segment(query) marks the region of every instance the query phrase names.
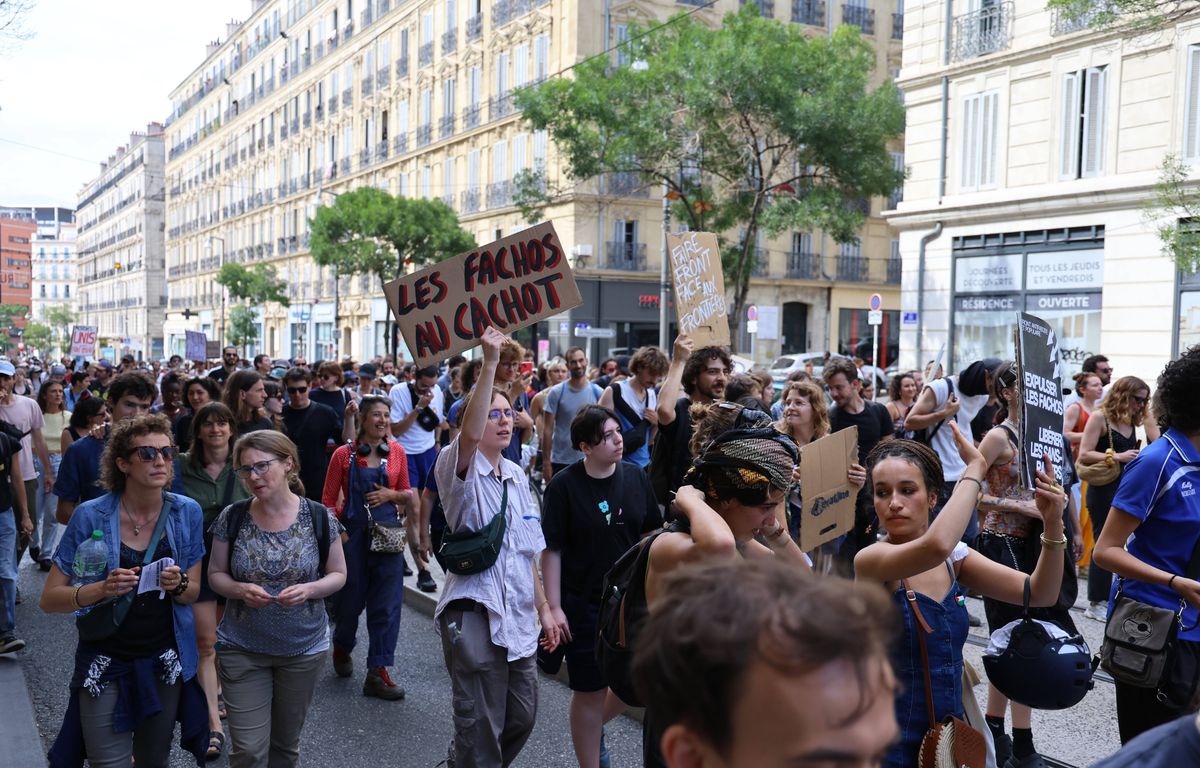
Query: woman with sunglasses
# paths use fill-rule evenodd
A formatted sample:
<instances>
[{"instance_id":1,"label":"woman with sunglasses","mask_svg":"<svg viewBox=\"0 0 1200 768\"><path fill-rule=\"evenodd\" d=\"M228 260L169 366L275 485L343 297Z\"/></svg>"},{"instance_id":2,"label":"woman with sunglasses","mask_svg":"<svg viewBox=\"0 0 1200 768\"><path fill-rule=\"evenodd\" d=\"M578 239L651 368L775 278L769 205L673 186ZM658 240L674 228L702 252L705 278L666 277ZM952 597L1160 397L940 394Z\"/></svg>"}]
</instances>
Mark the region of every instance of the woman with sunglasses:
<instances>
[{"instance_id":1,"label":"woman with sunglasses","mask_svg":"<svg viewBox=\"0 0 1200 768\"><path fill-rule=\"evenodd\" d=\"M1111 506L1127 464L1139 455L1140 443L1135 431L1143 423L1150 394L1148 385L1139 378L1127 375L1113 383L1106 397L1095 409L1084 428L1079 447L1079 461L1085 464L1094 464L1106 461L1107 451L1111 450L1121 472L1112 482L1104 485L1089 482L1085 498L1092 525L1094 541L1099 541ZM1093 560L1088 572L1087 598L1090 604L1083 614L1088 618L1103 622L1107 621L1112 575Z\"/></svg>"},{"instance_id":2,"label":"woman with sunglasses","mask_svg":"<svg viewBox=\"0 0 1200 768\"><path fill-rule=\"evenodd\" d=\"M233 433L233 415L223 403L215 402L202 405L192 421L191 450L178 456L172 491L197 501L203 513L205 553L202 565L199 595L194 607L199 656L198 676L207 700L209 729L208 758L215 759L222 753L225 739L221 724L220 690L216 668L216 628L224 609L225 599L212 590L208 577L212 539L210 527L222 510L233 502L248 498L244 486L236 481L232 463Z\"/></svg>"},{"instance_id":3,"label":"woman with sunglasses","mask_svg":"<svg viewBox=\"0 0 1200 768\"><path fill-rule=\"evenodd\" d=\"M213 543L208 577L214 592L229 599L217 631L219 675L227 710L231 741L229 764L233 768L297 766L300 735L329 646L324 598L338 591L345 584L346 567L336 521L326 507L305 498L297 472L299 462L295 446L284 434L264 429L241 437L234 447L233 463L237 475L253 497L225 508L212 525Z\"/></svg>"},{"instance_id":4,"label":"woman with sunglasses","mask_svg":"<svg viewBox=\"0 0 1200 768\"><path fill-rule=\"evenodd\" d=\"M346 526L348 538L344 545L347 574L346 585L338 597L332 656L334 669L339 678L353 675L352 652L355 646L360 613L366 608L369 643L363 694L387 700L402 700L406 692L391 680L388 668L393 665L403 603L404 553L379 553L370 551L369 522L416 521L409 483L407 458L400 443L389 440L391 400L370 394L362 399L356 440L337 448L329 461L321 502L337 510L338 519Z\"/></svg>"},{"instance_id":5,"label":"woman with sunglasses","mask_svg":"<svg viewBox=\"0 0 1200 768\"><path fill-rule=\"evenodd\" d=\"M148 415L115 424L101 458L100 481L109 493L76 506L55 555L40 602L46 612L68 613L85 609L108 612L106 601L132 602L115 631L102 639L78 642L70 700L63 726L50 753L51 765L80 765L85 756L95 768L127 767L135 760L139 768L168 766L175 723L182 723L182 747L202 761L207 747L204 695L197 682L197 647L192 605L199 594L201 561L204 553L202 512L195 500L165 492L171 482L174 452L169 421L161 415ZM108 551L108 569L103 580L72 586L75 550L98 530ZM156 563L170 557L173 563L162 569L154 591L137 594L144 564Z\"/></svg>"}]
</instances>

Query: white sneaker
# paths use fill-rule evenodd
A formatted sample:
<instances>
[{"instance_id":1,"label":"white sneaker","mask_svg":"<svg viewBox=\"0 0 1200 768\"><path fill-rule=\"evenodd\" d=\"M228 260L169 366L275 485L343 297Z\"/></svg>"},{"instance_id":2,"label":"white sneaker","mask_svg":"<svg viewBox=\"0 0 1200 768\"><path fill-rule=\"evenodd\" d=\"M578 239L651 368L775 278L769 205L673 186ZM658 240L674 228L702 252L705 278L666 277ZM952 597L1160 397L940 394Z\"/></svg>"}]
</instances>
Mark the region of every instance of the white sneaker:
<instances>
[{"instance_id":1,"label":"white sneaker","mask_svg":"<svg viewBox=\"0 0 1200 768\"><path fill-rule=\"evenodd\" d=\"M1107 622L1108 618L1108 607L1106 603L1096 602L1092 602L1084 612L1085 617L1100 622Z\"/></svg>"}]
</instances>

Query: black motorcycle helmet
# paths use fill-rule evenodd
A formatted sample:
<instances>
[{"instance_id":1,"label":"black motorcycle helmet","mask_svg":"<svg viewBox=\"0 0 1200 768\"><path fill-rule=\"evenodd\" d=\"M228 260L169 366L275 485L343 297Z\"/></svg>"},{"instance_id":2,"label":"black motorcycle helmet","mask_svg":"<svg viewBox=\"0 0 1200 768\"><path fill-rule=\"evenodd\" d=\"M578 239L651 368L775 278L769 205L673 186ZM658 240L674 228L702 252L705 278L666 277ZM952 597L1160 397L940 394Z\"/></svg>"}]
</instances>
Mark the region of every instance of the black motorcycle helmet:
<instances>
[{"instance_id":1,"label":"black motorcycle helmet","mask_svg":"<svg viewBox=\"0 0 1200 768\"><path fill-rule=\"evenodd\" d=\"M1043 623L1030 618L1028 612L1030 588L1027 576L1024 591L1025 618L1009 624L1010 636L1007 646L999 654L984 654L983 662L989 681L1010 700L1037 709L1056 710L1069 708L1078 703L1094 685L1091 653L1082 636L1078 634L1064 638L1054 636Z\"/></svg>"}]
</instances>

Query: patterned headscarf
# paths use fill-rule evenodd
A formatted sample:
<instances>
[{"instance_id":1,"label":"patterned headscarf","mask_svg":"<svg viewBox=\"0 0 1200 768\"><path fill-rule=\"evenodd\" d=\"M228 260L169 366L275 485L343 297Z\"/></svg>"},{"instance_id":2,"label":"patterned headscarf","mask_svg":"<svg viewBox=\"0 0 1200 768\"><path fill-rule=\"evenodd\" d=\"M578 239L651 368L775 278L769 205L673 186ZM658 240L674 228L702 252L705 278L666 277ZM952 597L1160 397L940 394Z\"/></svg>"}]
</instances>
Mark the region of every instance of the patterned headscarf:
<instances>
[{"instance_id":1,"label":"patterned headscarf","mask_svg":"<svg viewBox=\"0 0 1200 768\"><path fill-rule=\"evenodd\" d=\"M694 484L702 477L708 480L703 490L713 493L711 478L715 469L728 484L739 490L758 490L766 484L785 491L790 485L799 449L791 438L770 428L731 430L715 439L695 461L685 476L684 482Z\"/></svg>"}]
</instances>

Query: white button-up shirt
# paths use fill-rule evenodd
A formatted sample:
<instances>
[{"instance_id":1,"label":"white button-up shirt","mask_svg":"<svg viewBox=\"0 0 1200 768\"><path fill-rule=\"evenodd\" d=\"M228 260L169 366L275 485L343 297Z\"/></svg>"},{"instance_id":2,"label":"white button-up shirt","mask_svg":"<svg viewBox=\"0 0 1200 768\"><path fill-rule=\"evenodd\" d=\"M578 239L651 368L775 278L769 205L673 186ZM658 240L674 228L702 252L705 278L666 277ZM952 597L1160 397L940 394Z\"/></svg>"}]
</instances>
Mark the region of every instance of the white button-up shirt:
<instances>
[{"instance_id":1,"label":"white button-up shirt","mask_svg":"<svg viewBox=\"0 0 1200 768\"><path fill-rule=\"evenodd\" d=\"M508 485L505 534L496 564L481 573L467 576L448 573L435 613L436 619L451 601L461 599L474 600L487 608L492 642L507 649L508 662L529 657L535 653L540 629L535 602L534 560L545 547L540 518L530 494L527 478L515 462L501 458L499 478L487 460L478 450L463 479L455 473L460 443L457 437L439 455L434 471L449 532L463 529L480 530L500 511L504 482Z\"/></svg>"}]
</instances>

